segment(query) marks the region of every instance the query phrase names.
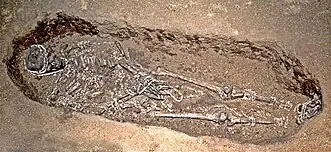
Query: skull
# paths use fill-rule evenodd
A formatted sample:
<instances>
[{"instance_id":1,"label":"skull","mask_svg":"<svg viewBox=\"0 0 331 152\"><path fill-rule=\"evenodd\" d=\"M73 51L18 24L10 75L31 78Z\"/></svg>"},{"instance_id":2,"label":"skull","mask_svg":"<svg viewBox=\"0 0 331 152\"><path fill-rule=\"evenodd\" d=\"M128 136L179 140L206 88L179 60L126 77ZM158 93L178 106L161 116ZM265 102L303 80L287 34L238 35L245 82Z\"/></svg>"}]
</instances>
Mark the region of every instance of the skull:
<instances>
[{"instance_id":1,"label":"skull","mask_svg":"<svg viewBox=\"0 0 331 152\"><path fill-rule=\"evenodd\" d=\"M39 76L43 76L53 74L62 71L65 67L66 66L65 59L59 57L55 54L47 51L42 45L32 45L28 48L25 60L25 67L27 71L35 75Z\"/></svg>"}]
</instances>

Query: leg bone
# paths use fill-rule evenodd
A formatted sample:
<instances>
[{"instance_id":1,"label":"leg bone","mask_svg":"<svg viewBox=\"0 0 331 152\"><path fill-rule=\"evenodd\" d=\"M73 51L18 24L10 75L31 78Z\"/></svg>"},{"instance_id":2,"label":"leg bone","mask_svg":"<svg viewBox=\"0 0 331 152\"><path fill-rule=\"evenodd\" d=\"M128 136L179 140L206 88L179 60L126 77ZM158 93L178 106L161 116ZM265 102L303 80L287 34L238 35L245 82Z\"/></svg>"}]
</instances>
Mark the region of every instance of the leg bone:
<instances>
[{"instance_id":1,"label":"leg bone","mask_svg":"<svg viewBox=\"0 0 331 152\"><path fill-rule=\"evenodd\" d=\"M180 118L197 119L211 121L219 123L219 122L223 122L227 119L227 115L226 113L212 114L193 113L164 113L154 112L156 113L151 113L151 116L156 117L173 118Z\"/></svg>"},{"instance_id":2,"label":"leg bone","mask_svg":"<svg viewBox=\"0 0 331 152\"><path fill-rule=\"evenodd\" d=\"M235 89L232 87L224 87L224 88L214 85L198 80L190 78L185 77L181 75L179 75L164 69L160 67L158 67L156 71L152 73L155 75L163 76L167 76L175 78L186 81L190 83L194 84L207 89L217 94L224 100L232 100L241 98L242 99L249 99L261 102L269 103L273 103L274 101L274 99L266 98L268 97L259 96L254 93L251 91L244 90L244 91L236 89Z\"/></svg>"},{"instance_id":3,"label":"leg bone","mask_svg":"<svg viewBox=\"0 0 331 152\"><path fill-rule=\"evenodd\" d=\"M261 120L256 120L256 119L252 117L248 118L242 118L234 116L229 113L220 111L216 112L218 113L211 114L193 113L176 113L178 114L172 113L153 113L150 115L154 117L173 118L178 118L197 119L211 121L218 123L224 123L228 126L233 126L236 124L248 124L252 126L254 126L257 124L261 124L266 125L273 124L273 122Z\"/></svg>"},{"instance_id":4,"label":"leg bone","mask_svg":"<svg viewBox=\"0 0 331 152\"><path fill-rule=\"evenodd\" d=\"M251 126L255 126L257 124L264 124L262 125L274 124L273 122L261 120L257 120L253 117L246 118L242 118L230 115L229 115L227 123L227 126L232 126L236 124L249 124Z\"/></svg>"}]
</instances>

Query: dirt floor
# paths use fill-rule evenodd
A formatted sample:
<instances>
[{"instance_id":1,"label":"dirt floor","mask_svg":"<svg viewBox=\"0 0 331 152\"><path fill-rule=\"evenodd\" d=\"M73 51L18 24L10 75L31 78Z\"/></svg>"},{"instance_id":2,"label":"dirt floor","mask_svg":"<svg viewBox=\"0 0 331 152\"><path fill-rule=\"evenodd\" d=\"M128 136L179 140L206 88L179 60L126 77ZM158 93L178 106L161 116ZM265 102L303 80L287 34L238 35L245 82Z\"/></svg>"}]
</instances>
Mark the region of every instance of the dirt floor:
<instances>
[{"instance_id":1,"label":"dirt floor","mask_svg":"<svg viewBox=\"0 0 331 152\"><path fill-rule=\"evenodd\" d=\"M320 82L323 95L324 108L321 114L305 123L299 131L289 139L270 144L257 145L240 143L235 140L205 136L195 137L173 130L163 127L149 126L111 121L100 116L77 113L72 113L60 108L53 108L28 99L12 82L7 74L7 68L4 63L0 62L1 74L0 131L0 150L14 152L37 151L329 151L331 147L330 101L329 96L331 92L331 59L330 52L331 44L330 25L331 15L330 10L331 2L326 0L306 0L258 1L243 0L229 1L202 0L164 1L91 1L87 0L75 1L51 1L47 2L41 1L1 1L0 31L1 35L0 41L1 49L0 58L3 59L11 53L12 41L14 37L25 34L36 26L37 22L49 15L61 11L92 21L100 20L104 21L123 20L134 26L179 31L192 35L196 34L203 35L220 35L231 36L238 40L261 41L274 41L294 54L302 63ZM250 83L244 75L236 74L235 79L241 80L236 83L251 85L259 88L258 84ZM263 70L263 65L252 63L252 65L240 65L247 69L253 69ZM262 77L263 84L268 84L269 80ZM261 69L252 67L260 65Z\"/></svg>"}]
</instances>

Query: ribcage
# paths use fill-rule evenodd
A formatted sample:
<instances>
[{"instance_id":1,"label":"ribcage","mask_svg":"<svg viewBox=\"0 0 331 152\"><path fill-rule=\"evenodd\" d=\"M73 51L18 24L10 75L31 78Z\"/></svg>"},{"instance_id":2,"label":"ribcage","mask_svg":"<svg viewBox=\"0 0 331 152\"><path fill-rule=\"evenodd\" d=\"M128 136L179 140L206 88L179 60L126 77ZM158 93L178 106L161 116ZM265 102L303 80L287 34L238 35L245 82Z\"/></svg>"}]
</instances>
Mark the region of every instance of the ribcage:
<instances>
[{"instance_id":1,"label":"ribcage","mask_svg":"<svg viewBox=\"0 0 331 152\"><path fill-rule=\"evenodd\" d=\"M46 99L49 104L60 106L67 106L72 107L77 110L81 110L85 108L84 103L89 102L88 100L113 89L113 86L123 80L117 78L120 77L124 78L123 71L119 70L116 71L116 76L114 74L118 64L123 57L120 50L118 42L101 42L81 41L58 52L54 51L66 60L66 66L62 71L53 76L52 80L55 86L47 95ZM116 77L116 81L112 81L114 77ZM53 50L59 48L51 48ZM102 52L107 50L107 53Z\"/></svg>"}]
</instances>

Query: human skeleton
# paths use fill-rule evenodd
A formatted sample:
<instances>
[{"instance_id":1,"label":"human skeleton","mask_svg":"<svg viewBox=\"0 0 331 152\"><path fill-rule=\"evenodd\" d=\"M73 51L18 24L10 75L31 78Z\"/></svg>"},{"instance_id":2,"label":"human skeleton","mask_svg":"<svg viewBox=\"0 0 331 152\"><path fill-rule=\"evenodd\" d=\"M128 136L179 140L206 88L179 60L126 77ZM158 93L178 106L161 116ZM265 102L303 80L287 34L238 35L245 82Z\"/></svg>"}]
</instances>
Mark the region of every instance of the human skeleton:
<instances>
[{"instance_id":1,"label":"human skeleton","mask_svg":"<svg viewBox=\"0 0 331 152\"><path fill-rule=\"evenodd\" d=\"M91 57L84 58L81 55L80 63L75 60L76 67L80 64L91 64L110 68L119 67L129 72L138 80L136 84L129 89L128 93L117 101L119 103L123 103L131 99L136 96L144 96L156 100L163 100L168 96L177 102L181 102L183 98L182 94L174 87L169 85L164 81L156 79L155 76L164 76L174 78L180 80L199 86L217 94L220 100L225 101L229 101L238 99L247 100L255 102L260 102L266 104L275 104L277 100L273 97L270 98L258 95L254 92L250 90L243 90L230 86L226 86L222 87L191 78L186 77L169 71L163 68L159 67L154 71L150 72L136 64L133 63L127 55L119 42L115 42L122 57L116 60L112 61L105 59L99 59ZM33 75L42 76L50 75L62 72L68 65L68 59L63 58L56 55L51 52L47 51L43 45L33 45L28 49L25 64L25 69ZM257 124L260 125L268 125L275 123L273 121L261 120L257 120L253 117L241 117L223 107L211 113L184 113L158 112L152 111L148 114L153 117L168 118L177 118L196 119L210 121L212 122L225 124L228 126L232 126L238 124L247 124L253 126ZM77 90L80 84L75 82L71 82L66 90L72 95ZM302 105L301 110L305 110L308 105ZM108 106L102 113L106 112L110 106ZM178 94L181 96L177 97L173 94Z\"/></svg>"}]
</instances>

